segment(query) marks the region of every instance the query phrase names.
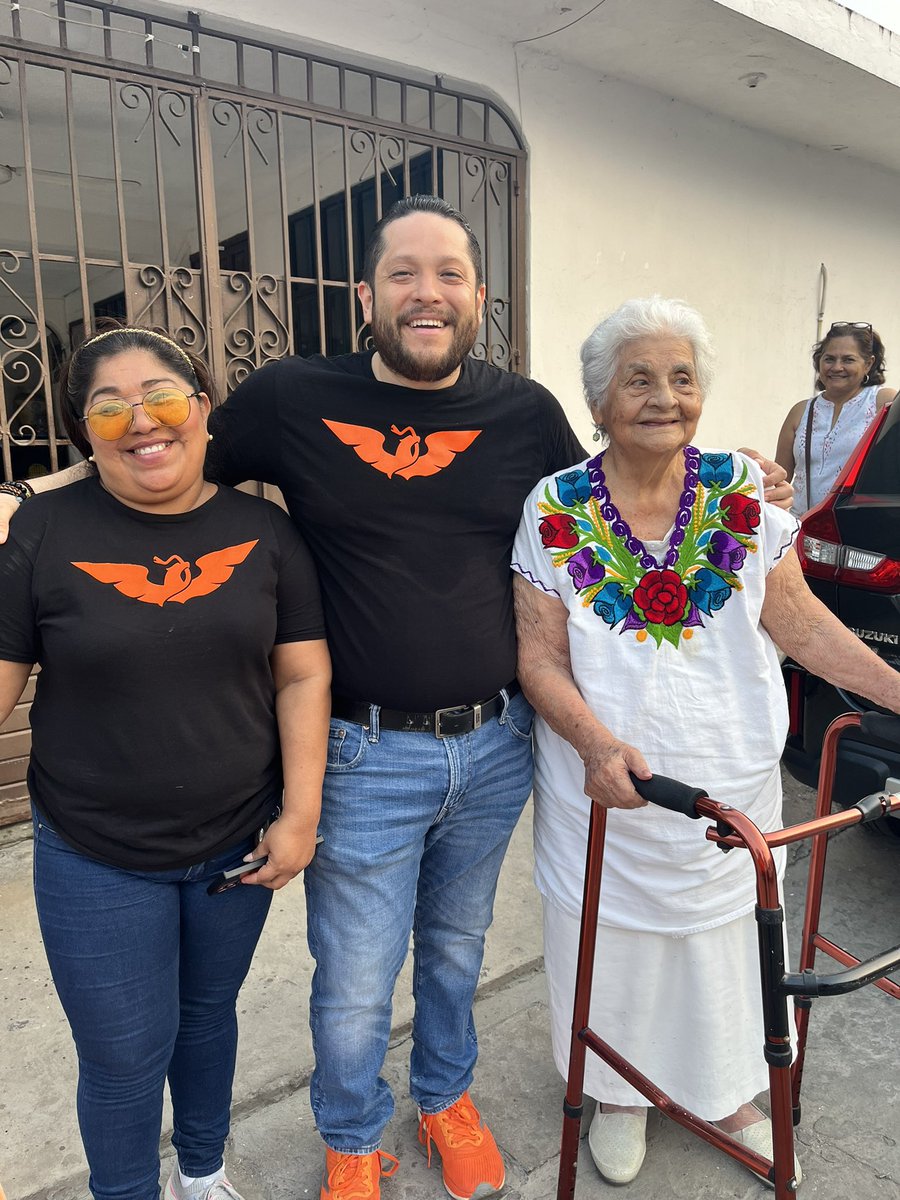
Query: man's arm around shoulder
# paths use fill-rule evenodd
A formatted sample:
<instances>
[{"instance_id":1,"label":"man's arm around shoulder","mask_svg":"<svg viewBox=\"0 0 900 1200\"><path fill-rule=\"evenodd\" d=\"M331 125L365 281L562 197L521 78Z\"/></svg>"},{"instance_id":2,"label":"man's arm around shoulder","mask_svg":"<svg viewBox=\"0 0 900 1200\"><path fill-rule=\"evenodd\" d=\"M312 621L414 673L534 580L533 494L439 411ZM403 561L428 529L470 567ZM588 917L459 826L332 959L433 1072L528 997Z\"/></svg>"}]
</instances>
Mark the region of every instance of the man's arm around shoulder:
<instances>
[{"instance_id":1,"label":"man's arm around shoulder","mask_svg":"<svg viewBox=\"0 0 900 1200\"><path fill-rule=\"evenodd\" d=\"M93 472L88 462L81 462L51 474L28 480L28 485L35 494L46 492L78 481L88 477ZM11 494L0 492L0 544L4 543L8 536L10 522L17 512L22 502Z\"/></svg>"}]
</instances>

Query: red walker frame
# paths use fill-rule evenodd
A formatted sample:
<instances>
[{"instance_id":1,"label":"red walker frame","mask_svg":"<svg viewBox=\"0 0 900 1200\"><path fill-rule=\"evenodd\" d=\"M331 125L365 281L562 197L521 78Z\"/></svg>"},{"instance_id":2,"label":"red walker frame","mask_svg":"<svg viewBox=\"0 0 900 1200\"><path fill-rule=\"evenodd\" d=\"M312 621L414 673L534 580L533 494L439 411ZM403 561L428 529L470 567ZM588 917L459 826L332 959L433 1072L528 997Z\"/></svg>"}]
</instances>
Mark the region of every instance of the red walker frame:
<instances>
[{"instance_id":1,"label":"red walker frame","mask_svg":"<svg viewBox=\"0 0 900 1200\"><path fill-rule=\"evenodd\" d=\"M574 1200L583 1098L585 1051L592 1050L664 1114L774 1184L775 1200L791 1200L795 1195L793 1126L800 1122L800 1091L812 998L851 992L869 983L900 1000L900 986L883 977L900 965L900 945L864 962L818 932L828 833L900 810L900 796L877 792L849 810L831 813L838 740L844 730L861 724L860 714L848 714L833 720L824 737L815 818L765 835L740 811L711 800L703 791L656 776L651 782L670 794L654 795L642 785L635 785L651 800L715 822L705 835L724 849L742 847L749 851L756 871L758 928L765 1039L764 1054L768 1064L773 1130L773 1159L772 1163L673 1101L597 1035L588 1025L595 952L607 811L594 803L591 808L567 1089L565 1097L557 1200ZM785 973L783 921L772 849L807 838L813 838L801 949L799 974ZM830 975L818 975L813 971L817 949L849 969ZM787 1003L787 996L794 996L798 1054L792 1066ZM893 720L871 714L863 722Z\"/></svg>"}]
</instances>

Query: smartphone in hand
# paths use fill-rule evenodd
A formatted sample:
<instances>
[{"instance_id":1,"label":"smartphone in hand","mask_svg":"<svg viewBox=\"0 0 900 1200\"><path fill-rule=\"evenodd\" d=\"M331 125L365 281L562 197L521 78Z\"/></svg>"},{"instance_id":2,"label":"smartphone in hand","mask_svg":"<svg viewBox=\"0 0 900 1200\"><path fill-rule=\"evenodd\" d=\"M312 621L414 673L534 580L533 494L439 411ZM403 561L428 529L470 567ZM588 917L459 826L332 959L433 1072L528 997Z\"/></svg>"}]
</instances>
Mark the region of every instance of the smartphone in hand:
<instances>
[{"instance_id":1,"label":"smartphone in hand","mask_svg":"<svg viewBox=\"0 0 900 1200\"><path fill-rule=\"evenodd\" d=\"M259 869L267 863L269 857L263 857L242 863L217 875L208 886L206 894L211 895L222 893L239 885L242 877Z\"/></svg>"}]
</instances>

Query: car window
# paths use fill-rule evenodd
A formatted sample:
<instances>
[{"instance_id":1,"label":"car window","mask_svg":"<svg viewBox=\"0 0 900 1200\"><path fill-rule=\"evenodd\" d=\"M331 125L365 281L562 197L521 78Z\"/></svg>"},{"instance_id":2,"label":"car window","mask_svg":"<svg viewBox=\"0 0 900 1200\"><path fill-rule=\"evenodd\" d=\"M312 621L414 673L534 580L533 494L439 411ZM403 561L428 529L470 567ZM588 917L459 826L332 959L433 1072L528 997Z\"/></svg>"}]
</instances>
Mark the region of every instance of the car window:
<instances>
[{"instance_id":1,"label":"car window","mask_svg":"<svg viewBox=\"0 0 900 1200\"><path fill-rule=\"evenodd\" d=\"M856 482L855 493L870 496L900 496L900 402L893 402L875 443L871 447Z\"/></svg>"}]
</instances>

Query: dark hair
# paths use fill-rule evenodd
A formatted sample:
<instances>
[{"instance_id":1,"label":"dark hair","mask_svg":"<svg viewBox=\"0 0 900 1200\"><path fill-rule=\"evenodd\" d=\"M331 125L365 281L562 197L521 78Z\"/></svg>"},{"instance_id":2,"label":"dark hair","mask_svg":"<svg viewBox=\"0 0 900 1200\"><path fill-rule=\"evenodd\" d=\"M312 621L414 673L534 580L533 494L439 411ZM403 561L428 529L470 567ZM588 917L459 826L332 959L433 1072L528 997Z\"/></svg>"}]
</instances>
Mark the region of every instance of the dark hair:
<instances>
[{"instance_id":1,"label":"dark hair","mask_svg":"<svg viewBox=\"0 0 900 1200\"><path fill-rule=\"evenodd\" d=\"M87 459L91 454L91 445L85 433L82 419L86 400L100 363L105 359L129 350L145 350L151 353L176 375L188 382L193 390L206 392L212 404L216 403L215 388L208 368L201 359L180 347L166 334L150 329L140 329L125 325L111 318L99 320L97 332L89 338L61 365L57 380L59 405L68 438Z\"/></svg>"},{"instance_id":2,"label":"dark hair","mask_svg":"<svg viewBox=\"0 0 900 1200\"><path fill-rule=\"evenodd\" d=\"M824 387L819 376L820 361L828 344L837 338L849 336L853 338L860 353L863 358L873 357L874 361L864 380L865 385L882 385L885 381L885 347L879 335L874 329L848 323L832 325L823 339L813 347L813 362L816 373L816 388Z\"/></svg>"},{"instance_id":3,"label":"dark hair","mask_svg":"<svg viewBox=\"0 0 900 1200\"><path fill-rule=\"evenodd\" d=\"M476 278L476 288L484 283L484 275L481 249L474 231L462 213L441 197L429 194L416 194L397 201L374 227L365 251L362 278L374 290L375 271L385 249L384 231L389 224L415 213L428 213L452 220L460 226L466 234L469 252Z\"/></svg>"}]
</instances>

